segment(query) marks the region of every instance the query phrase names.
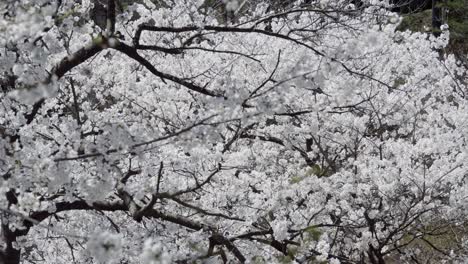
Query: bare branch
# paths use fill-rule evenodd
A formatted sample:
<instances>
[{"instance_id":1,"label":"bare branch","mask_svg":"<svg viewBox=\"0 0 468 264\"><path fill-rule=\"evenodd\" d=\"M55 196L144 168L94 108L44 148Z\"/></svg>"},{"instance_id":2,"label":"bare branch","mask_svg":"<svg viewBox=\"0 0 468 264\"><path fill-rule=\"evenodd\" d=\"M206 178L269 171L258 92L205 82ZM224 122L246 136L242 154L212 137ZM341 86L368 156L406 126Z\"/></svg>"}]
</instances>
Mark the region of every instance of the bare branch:
<instances>
[{"instance_id":1,"label":"bare branch","mask_svg":"<svg viewBox=\"0 0 468 264\"><path fill-rule=\"evenodd\" d=\"M244 219L237 217L233 217L229 216L219 213L213 213L201 208L183 201L175 197L170 197L170 199L179 204L183 206L194 210L198 212L199 213L206 215L219 217L231 220L241 221L245 221Z\"/></svg>"},{"instance_id":2,"label":"bare branch","mask_svg":"<svg viewBox=\"0 0 468 264\"><path fill-rule=\"evenodd\" d=\"M187 88L190 90L206 95L214 97L222 97L222 95L217 94L204 88L200 86L186 81L178 77L165 73L158 71L151 63L141 56L138 53L136 49L121 42L113 48L125 54L129 57L133 59L138 62L156 76L164 80L165 79L170 80Z\"/></svg>"},{"instance_id":3,"label":"bare branch","mask_svg":"<svg viewBox=\"0 0 468 264\"><path fill-rule=\"evenodd\" d=\"M178 136L189 131L195 127L202 125L208 120L214 117L216 115L213 115L203 119L200 121L185 128L170 134L163 136L147 141L135 144L129 147L132 150L139 147L148 145L161 141ZM100 152L92 153L85 154L73 157L69 157L59 158L54 159L55 162L65 161L78 160L88 158L97 157L114 153L118 152L118 149L110 149L104 153Z\"/></svg>"},{"instance_id":4,"label":"bare branch","mask_svg":"<svg viewBox=\"0 0 468 264\"><path fill-rule=\"evenodd\" d=\"M311 50L316 54L321 56L326 57L324 54L311 46L305 43L298 40L282 34L254 28L255 27L249 28L232 27L222 26L205 26L200 28L195 26L177 27L161 27L145 25L140 25L135 34L133 41L134 46L138 48L141 35L143 31L162 32L181 33L186 32L190 32L203 30L219 32L234 33L257 33L282 39L290 41L296 44L307 48Z\"/></svg>"}]
</instances>

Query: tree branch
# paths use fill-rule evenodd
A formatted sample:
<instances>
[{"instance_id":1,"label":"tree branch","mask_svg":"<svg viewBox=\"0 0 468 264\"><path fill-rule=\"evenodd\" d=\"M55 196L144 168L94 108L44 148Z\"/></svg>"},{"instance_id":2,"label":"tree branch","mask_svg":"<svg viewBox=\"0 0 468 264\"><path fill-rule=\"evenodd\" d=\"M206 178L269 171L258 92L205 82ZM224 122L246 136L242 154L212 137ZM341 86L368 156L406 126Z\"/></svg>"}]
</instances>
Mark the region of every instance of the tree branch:
<instances>
[{"instance_id":1,"label":"tree branch","mask_svg":"<svg viewBox=\"0 0 468 264\"><path fill-rule=\"evenodd\" d=\"M120 42L113 48L125 54L129 57L133 59L138 62L156 76L164 80L166 79L181 85L193 91L206 95L214 97L222 97L222 95L217 94L204 88L200 86L186 81L178 77L165 73L161 72L154 67L150 62L137 53L137 49L127 45L124 43Z\"/></svg>"},{"instance_id":2,"label":"tree branch","mask_svg":"<svg viewBox=\"0 0 468 264\"><path fill-rule=\"evenodd\" d=\"M115 29L116 18L115 9L116 9L115 0L108 0L107 9L106 28L106 33L107 37L111 37L114 33Z\"/></svg>"}]
</instances>

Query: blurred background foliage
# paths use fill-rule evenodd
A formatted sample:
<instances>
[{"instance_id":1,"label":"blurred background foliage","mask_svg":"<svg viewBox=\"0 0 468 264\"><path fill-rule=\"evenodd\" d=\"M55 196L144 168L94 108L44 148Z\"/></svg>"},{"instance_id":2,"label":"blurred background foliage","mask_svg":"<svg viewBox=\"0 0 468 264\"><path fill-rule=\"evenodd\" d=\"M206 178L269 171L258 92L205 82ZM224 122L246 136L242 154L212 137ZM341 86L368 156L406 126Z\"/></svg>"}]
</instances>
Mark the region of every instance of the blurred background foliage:
<instances>
[{"instance_id":1,"label":"blurred background foliage","mask_svg":"<svg viewBox=\"0 0 468 264\"><path fill-rule=\"evenodd\" d=\"M442 8L442 23L449 25L450 35L450 42L446 49L446 52L455 54L460 59L468 66L468 0L444 0L437 3L438 7ZM407 14L403 14L403 20L397 29L402 31L409 30L415 32L429 32L433 31L432 26L432 9L427 10L421 10L413 12Z\"/></svg>"}]
</instances>

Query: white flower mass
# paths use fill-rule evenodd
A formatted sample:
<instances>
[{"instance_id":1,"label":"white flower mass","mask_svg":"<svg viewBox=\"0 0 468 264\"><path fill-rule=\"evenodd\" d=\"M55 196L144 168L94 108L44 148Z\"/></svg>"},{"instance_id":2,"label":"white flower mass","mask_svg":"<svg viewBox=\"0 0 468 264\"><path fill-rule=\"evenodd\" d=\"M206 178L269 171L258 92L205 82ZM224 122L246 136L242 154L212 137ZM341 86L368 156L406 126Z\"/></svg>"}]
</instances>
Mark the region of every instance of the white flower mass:
<instances>
[{"instance_id":1,"label":"white flower mass","mask_svg":"<svg viewBox=\"0 0 468 264\"><path fill-rule=\"evenodd\" d=\"M446 24L434 32L398 31L403 17L390 9L394 1L363 0L261 1L235 0L101 0L5 0L0 2L0 212L1 216L0 263L134 263L155 264L184 263L373 263L463 263L468 257L468 98L468 67L447 50L452 33Z\"/></svg>"}]
</instances>

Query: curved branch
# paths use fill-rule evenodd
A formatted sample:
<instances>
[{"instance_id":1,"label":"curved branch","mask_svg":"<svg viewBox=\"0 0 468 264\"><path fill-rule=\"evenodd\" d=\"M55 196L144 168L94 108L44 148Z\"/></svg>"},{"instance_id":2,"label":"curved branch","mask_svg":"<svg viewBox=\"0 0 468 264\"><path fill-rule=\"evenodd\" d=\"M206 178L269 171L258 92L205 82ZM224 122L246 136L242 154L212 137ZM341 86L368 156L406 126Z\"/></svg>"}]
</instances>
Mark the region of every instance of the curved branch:
<instances>
[{"instance_id":1,"label":"curved branch","mask_svg":"<svg viewBox=\"0 0 468 264\"><path fill-rule=\"evenodd\" d=\"M161 72L154 67L151 63L140 55L138 53L136 48L127 45L124 43L120 42L113 48L119 51L138 62L146 68L152 73L156 76L164 80L166 79L181 85L193 91L206 95L214 97L222 97L222 95L217 94L204 88L200 86L186 81L178 77L165 73Z\"/></svg>"},{"instance_id":2,"label":"curved branch","mask_svg":"<svg viewBox=\"0 0 468 264\"><path fill-rule=\"evenodd\" d=\"M296 44L307 48L312 51L316 54L320 56L326 57L324 54L311 46L305 43L298 40L282 34L254 28L255 27L247 28L230 27L222 26L208 26L198 27L194 26L178 27L162 27L146 25L143 24L139 26L137 30L133 39L133 43L135 47L139 47L139 42L143 31L162 32L178 33L198 31L203 30L219 32L232 33L257 33L282 39L290 41Z\"/></svg>"},{"instance_id":3,"label":"curved branch","mask_svg":"<svg viewBox=\"0 0 468 264\"><path fill-rule=\"evenodd\" d=\"M104 49L104 44L106 40L102 38L102 41L94 41L90 44L80 49L74 53L65 57L53 68L51 73L49 77L45 82L49 84L54 76L59 79L65 75L69 71L87 60L97 54Z\"/></svg>"}]
</instances>

